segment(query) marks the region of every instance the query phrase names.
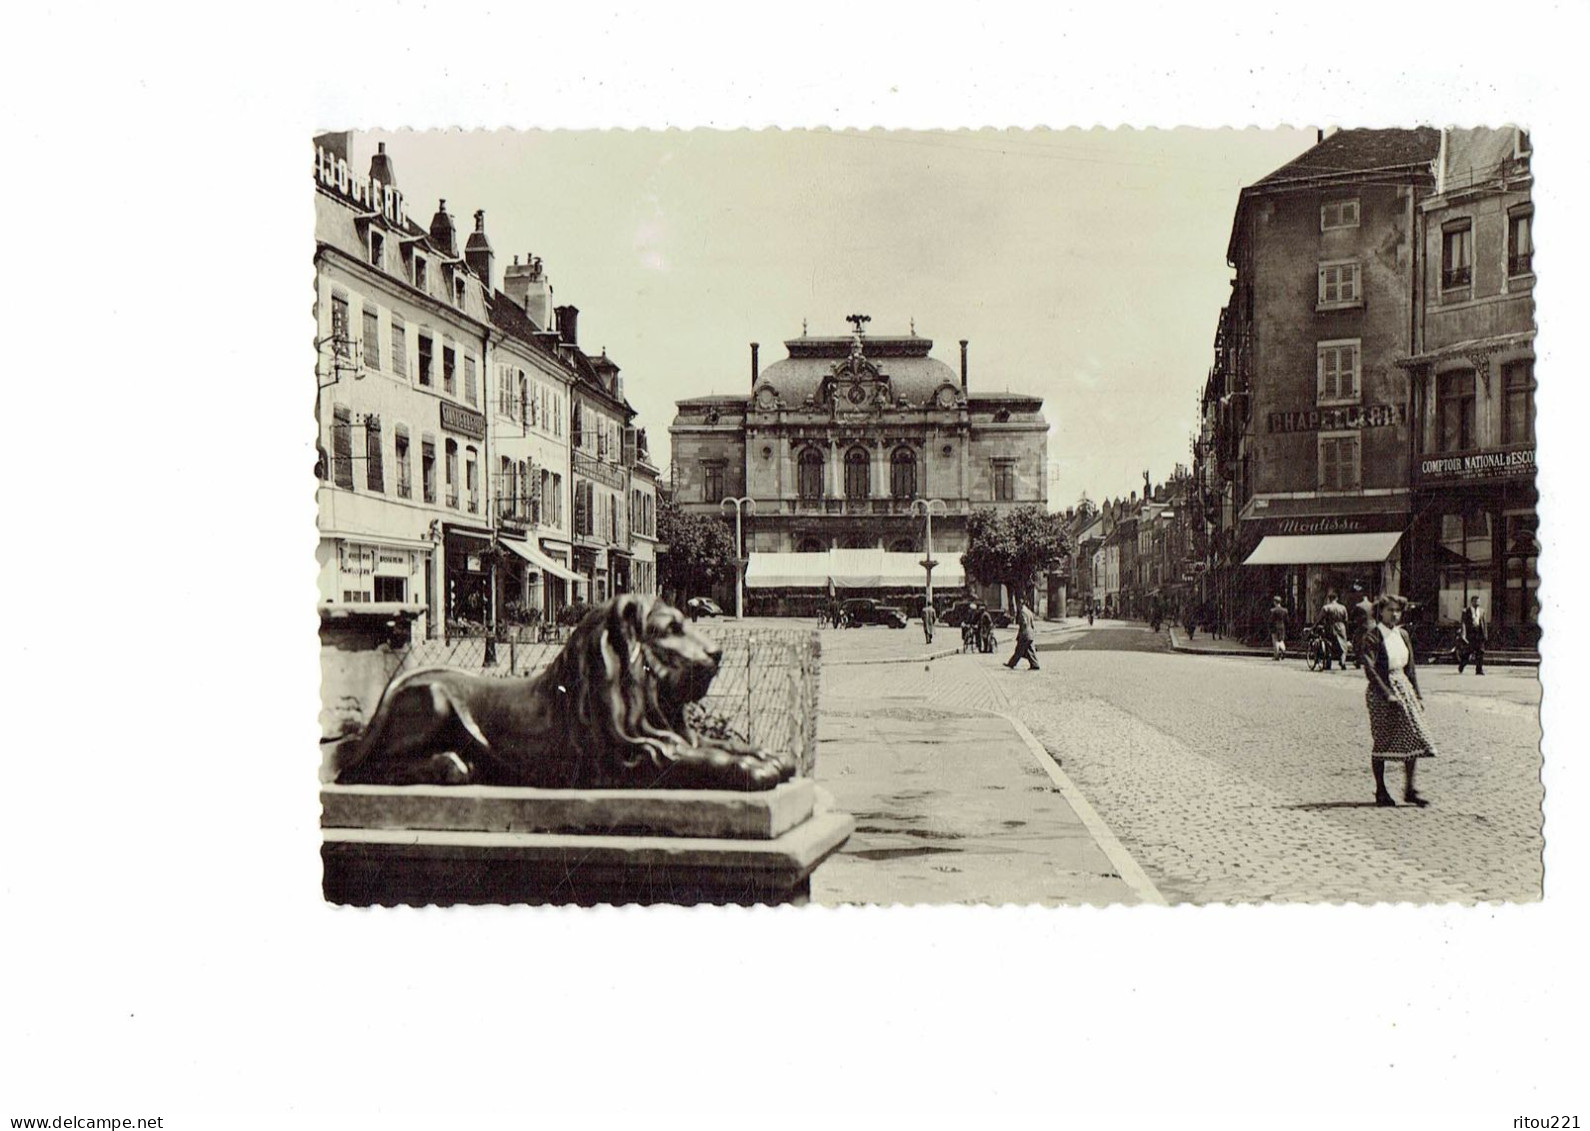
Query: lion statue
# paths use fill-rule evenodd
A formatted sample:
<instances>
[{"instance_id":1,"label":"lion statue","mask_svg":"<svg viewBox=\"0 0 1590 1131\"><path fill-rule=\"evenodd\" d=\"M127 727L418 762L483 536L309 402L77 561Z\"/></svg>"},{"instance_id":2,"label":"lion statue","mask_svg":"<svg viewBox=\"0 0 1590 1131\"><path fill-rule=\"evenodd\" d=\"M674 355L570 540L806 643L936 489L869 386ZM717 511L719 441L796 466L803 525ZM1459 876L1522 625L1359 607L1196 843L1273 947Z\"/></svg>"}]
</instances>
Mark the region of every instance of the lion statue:
<instances>
[{"instance_id":1,"label":"lion statue","mask_svg":"<svg viewBox=\"0 0 1590 1131\"><path fill-rule=\"evenodd\" d=\"M795 764L788 756L767 753L735 739L708 738L688 722L686 708L704 696L718 669L721 650L692 630L678 610L660 601L623 594L590 611L546 670L529 678L489 678L447 668L420 669L399 676L387 686L366 729L338 749L336 781L343 784L480 784L559 788L769 789L793 776Z\"/></svg>"}]
</instances>

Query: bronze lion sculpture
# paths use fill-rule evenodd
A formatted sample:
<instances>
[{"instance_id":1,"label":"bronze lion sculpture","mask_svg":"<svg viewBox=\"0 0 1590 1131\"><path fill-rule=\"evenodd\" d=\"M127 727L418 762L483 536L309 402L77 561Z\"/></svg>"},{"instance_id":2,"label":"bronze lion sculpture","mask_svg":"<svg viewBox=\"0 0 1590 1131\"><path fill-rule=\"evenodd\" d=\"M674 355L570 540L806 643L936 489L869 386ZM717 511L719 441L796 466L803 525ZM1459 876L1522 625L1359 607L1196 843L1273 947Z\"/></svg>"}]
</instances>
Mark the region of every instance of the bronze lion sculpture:
<instances>
[{"instance_id":1,"label":"bronze lion sculpture","mask_svg":"<svg viewBox=\"0 0 1590 1131\"><path fill-rule=\"evenodd\" d=\"M366 729L338 749L336 781L343 784L480 784L559 788L769 789L794 775L794 760L734 740L705 737L687 720L686 707L703 697L717 672L721 650L692 630L678 610L660 601L623 594L590 611L546 670L529 678L488 678L448 668L427 668L403 674L388 684Z\"/></svg>"}]
</instances>

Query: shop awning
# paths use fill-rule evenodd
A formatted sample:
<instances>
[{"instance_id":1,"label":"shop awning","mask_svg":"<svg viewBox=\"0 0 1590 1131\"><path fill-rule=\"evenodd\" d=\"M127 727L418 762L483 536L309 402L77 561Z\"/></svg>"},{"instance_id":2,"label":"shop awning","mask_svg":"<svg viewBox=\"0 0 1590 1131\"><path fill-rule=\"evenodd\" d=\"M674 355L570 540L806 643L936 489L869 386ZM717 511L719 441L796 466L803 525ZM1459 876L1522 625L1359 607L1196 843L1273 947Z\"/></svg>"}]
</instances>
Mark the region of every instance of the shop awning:
<instances>
[{"instance_id":1,"label":"shop awning","mask_svg":"<svg viewBox=\"0 0 1590 1131\"><path fill-rule=\"evenodd\" d=\"M568 581L580 582L586 580L583 576L562 565L542 552L532 543L503 540L499 543L541 571Z\"/></svg>"},{"instance_id":2,"label":"shop awning","mask_svg":"<svg viewBox=\"0 0 1590 1131\"><path fill-rule=\"evenodd\" d=\"M815 588L856 589L920 586L927 580L920 553L889 552L878 549L840 549L816 553L786 553L752 552L746 572L746 585L750 588ZM947 587L964 585L964 575L959 553L935 553L934 583Z\"/></svg>"},{"instance_id":3,"label":"shop awning","mask_svg":"<svg viewBox=\"0 0 1590 1131\"><path fill-rule=\"evenodd\" d=\"M1381 562L1388 558L1400 540L1401 531L1315 535L1265 536L1243 565L1283 565L1330 564Z\"/></svg>"}]
</instances>

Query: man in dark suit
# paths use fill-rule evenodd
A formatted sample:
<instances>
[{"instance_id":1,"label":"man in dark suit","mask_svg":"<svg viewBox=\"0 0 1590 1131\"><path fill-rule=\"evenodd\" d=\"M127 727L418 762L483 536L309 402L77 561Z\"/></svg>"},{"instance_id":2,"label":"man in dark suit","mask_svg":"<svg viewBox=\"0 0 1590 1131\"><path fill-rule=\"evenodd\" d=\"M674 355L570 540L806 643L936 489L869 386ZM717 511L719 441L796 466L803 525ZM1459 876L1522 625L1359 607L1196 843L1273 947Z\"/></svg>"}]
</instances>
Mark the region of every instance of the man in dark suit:
<instances>
[{"instance_id":1,"label":"man in dark suit","mask_svg":"<svg viewBox=\"0 0 1590 1131\"><path fill-rule=\"evenodd\" d=\"M1480 605L1480 596L1470 596L1470 603L1462 610L1459 631L1458 673L1462 673L1469 659L1473 659L1476 675L1483 675L1484 651L1488 634L1488 621Z\"/></svg>"}]
</instances>

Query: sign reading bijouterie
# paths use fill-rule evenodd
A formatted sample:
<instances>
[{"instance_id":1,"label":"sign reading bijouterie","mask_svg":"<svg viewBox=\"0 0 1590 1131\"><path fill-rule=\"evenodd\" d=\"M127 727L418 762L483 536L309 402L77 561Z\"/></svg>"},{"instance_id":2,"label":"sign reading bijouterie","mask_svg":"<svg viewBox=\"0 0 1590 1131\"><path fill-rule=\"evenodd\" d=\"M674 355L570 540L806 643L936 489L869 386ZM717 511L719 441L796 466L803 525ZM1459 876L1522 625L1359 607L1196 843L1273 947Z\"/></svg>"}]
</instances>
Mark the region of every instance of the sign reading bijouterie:
<instances>
[{"instance_id":1,"label":"sign reading bijouterie","mask_svg":"<svg viewBox=\"0 0 1590 1131\"><path fill-rule=\"evenodd\" d=\"M1374 404L1267 413L1267 430L1272 433L1287 433L1362 429L1398 425L1406 423L1406 405Z\"/></svg>"},{"instance_id":2,"label":"sign reading bijouterie","mask_svg":"<svg viewBox=\"0 0 1590 1131\"><path fill-rule=\"evenodd\" d=\"M1420 459L1417 465L1417 478L1423 482L1464 482L1477 480L1533 476L1536 468L1536 452L1534 446L1520 448L1488 450L1461 454L1427 456Z\"/></svg>"},{"instance_id":3,"label":"sign reading bijouterie","mask_svg":"<svg viewBox=\"0 0 1590 1131\"><path fill-rule=\"evenodd\" d=\"M484 439L486 435L486 419L483 414L446 401L440 401L440 424L443 429L478 439Z\"/></svg>"}]
</instances>

